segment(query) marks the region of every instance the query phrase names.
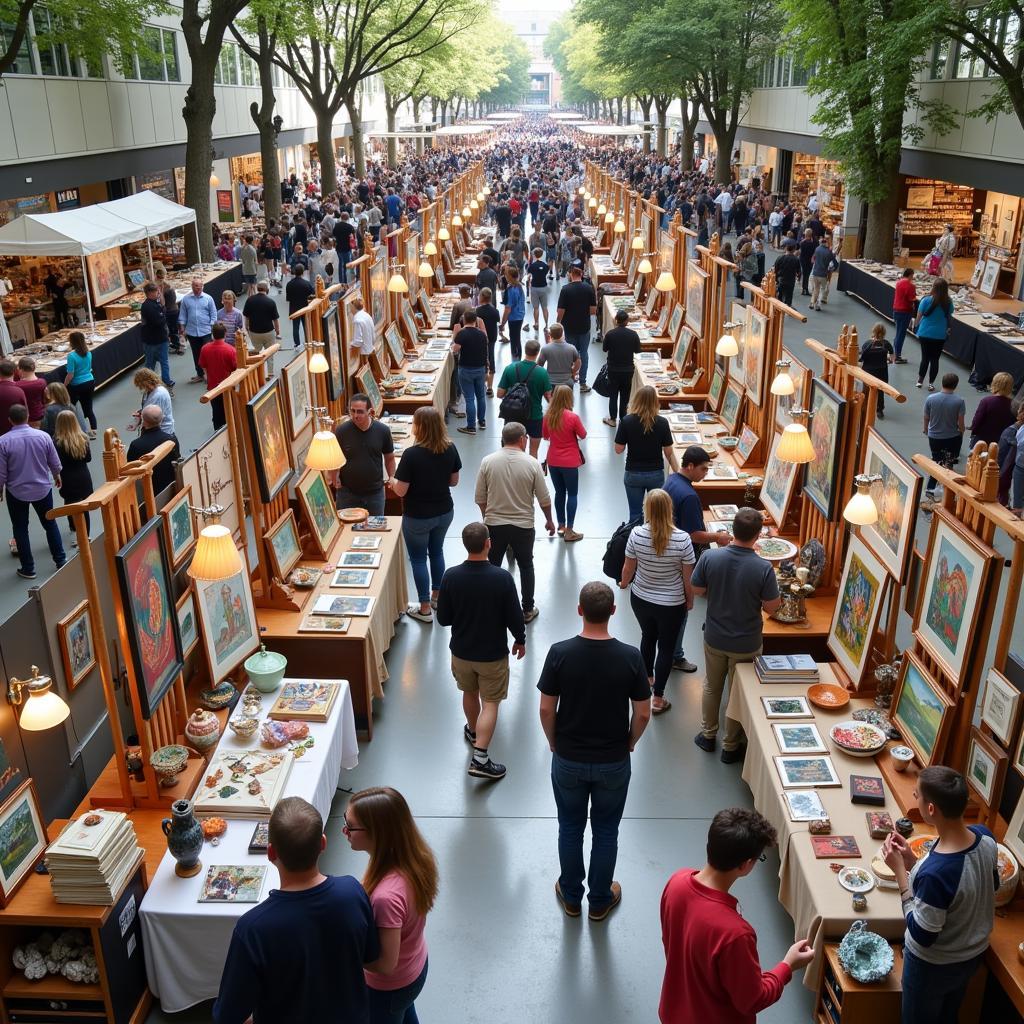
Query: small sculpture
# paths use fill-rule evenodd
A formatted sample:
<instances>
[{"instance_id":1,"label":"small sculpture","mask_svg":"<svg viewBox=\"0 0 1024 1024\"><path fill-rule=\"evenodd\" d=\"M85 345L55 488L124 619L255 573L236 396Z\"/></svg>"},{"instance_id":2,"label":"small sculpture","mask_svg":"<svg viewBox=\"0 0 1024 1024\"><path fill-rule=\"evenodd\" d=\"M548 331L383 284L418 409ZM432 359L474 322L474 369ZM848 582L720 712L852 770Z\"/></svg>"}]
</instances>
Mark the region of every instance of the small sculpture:
<instances>
[{"instance_id":1,"label":"small sculpture","mask_svg":"<svg viewBox=\"0 0 1024 1024\"><path fill-rule=\"evenodd\" d=\"M814 587L807 583L808 575L808 569L801 567L794 570L795 581L782 586L780 581L780 596L782 602L773 617L782 622L793 624L806 621L806 599L814 593Z\"/></svg>"},{"instance_id":2,"label":"small sculpture","mask_svg":"<svg viewBox=\"0 0 1024 1024\"><path fill-rule=\"evenodd\" d=\"M899 675L902 660L902 656L897 654L891 663L879 665L874 671L877 687L874 702L877 708L888 709L891 705L894 688Z\"/></svg>"},{"instance_id":3,"label":"small sculpture","mask_svg":"<svg viewBox=\"0 0 1024 1024\"><path fill-rule=\"evenodd\" d=\"M857 893L852 896L852 907L855 912L865 912L867 909L867 899L865 894L861 893Z\"/></svg>"},{"instance_id":4,"label":"small sculpture","mask_svg":"<svg viewBox=\"0 0 1024 1024\"><path fill-rule=\"evenodd\" d=\"M799 555L800 566L808 570L808 574L805 582L814 589L817 588L824 574L826 566L826 554L822 542L815 537L806 542L800 550Z\"/></svg>"},{"instance_id":5,"label":"small sculpture","mask_svg":"<svg viewBox=\"0 0 1024 1024\"><path fill-rule=\"evenodd\" d=\"M901 817L895 821L895 830L904 838L908 838L914 833L914 824L908 817Z\"/></svg>"},{"instance_id":6,"label":"small sculpture","mask_svg":"<svg viewBox=\"0 0 1024 1024\"><path fill-rule=\"evenodd\" d=\"M813 835L827 835L831 833L831 821L828 817L820 819L812 820L809 824L809 832Z\"/></svg>"}]
</instances>

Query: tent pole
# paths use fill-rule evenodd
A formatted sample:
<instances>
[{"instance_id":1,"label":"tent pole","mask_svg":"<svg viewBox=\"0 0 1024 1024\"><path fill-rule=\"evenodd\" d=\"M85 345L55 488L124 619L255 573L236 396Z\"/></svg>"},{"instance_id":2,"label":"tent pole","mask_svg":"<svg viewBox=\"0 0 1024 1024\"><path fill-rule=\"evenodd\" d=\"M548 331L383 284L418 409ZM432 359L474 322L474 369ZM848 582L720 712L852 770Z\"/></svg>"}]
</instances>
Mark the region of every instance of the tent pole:
<instances>
[{"instance_id":1,"label":"tent pole","mask_svg":"<svg viewBox=\"0 0 1024 1024\"><path fill-rule=\"evenodd\" d=\"M85 255L81 254L81 260L83 275L83 283L85 288L87 308L89 315L91 334L95 336L95 324L87 271Z\"/></svg>"},{"instance_id":2,"label":"tent pole","mask_svg":"<svg viewBox=\"0 0 1024 1024\"><path fill-rule=\"evenodd\" d=\"M202 259L200 235L198 229L198 218L193 223L196 236L198 264L202 268Z\"/></svg>"},{"instance_id":3,"label":"tent pole","mask_svg":"<svg viewBox=\"0 0 1024 1024\"><path fill-rule=\"evenodd\" d=\"M146 242L147 240L148 264L148 279L151 281L155 279L155 275L151 245L151 237L147 229Z\"/></svg>"}]
</instances>

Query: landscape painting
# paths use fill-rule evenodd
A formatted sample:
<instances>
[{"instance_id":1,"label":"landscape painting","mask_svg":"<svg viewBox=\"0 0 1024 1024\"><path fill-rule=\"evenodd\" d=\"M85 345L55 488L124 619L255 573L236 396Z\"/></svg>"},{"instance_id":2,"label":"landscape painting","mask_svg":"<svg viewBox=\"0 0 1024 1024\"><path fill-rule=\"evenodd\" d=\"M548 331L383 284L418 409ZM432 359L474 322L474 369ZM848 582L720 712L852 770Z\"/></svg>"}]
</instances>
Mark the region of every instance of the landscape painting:
<instances>
[{"instance_id":1,"label":"landscape painting","mask_svg":"<svg viewBox=\"0 0 1024 1024\"><path fill-rule=\"evenodd\" d=\"M47 844L47 835L31 780L25 780L0 809L0 907L5 907L45 851Z\"/></svg>"},{"instance_id":2,"label":"landscape painting","mask_svg":"<svg viewBox=\"0 0 1024 1024\"><path fill-rule=\"evenodd\" d=\"M742 372L746 395L754 405L760 407L762 401L764 358L768 321L766 316L754 308L752 304L746 307L746 331L742 365Z\"/></svg>"},{"instance_id":3,"label":"landscape painting","mask_svg":"<svg viewBox=\"0 0 1024 1024\"><path fill-rule=\"evenodd\" d=\"M921 765L926 767L942 757L946 728L954 703L942 690L912 651L905 652L900 678L892 702L890 717L914 752Z\"/></svg>"},{"instance_id":4,"label":"landscape painting","mask_svg":"<svg viewBox=\"0 0 1024 1024\"><path fill-rule=\"evenodd\" d=\"M871 485L871 495L878 511L877 523L860 527L860 535L896 580L903 582L913 543L922 478L882 437L874 428L869 428L865 449L864 474L882 478Z\"/></svg>"}]
</instances>

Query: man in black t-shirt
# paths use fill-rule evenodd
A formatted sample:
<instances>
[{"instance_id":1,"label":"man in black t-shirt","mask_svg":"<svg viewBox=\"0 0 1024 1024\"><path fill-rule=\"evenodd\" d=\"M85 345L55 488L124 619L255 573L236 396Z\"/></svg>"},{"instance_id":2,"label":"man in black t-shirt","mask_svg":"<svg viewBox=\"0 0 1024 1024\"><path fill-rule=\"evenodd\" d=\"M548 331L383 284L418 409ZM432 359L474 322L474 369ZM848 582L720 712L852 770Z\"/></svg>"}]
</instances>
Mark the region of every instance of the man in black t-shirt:
<instances>
[{"instance_id":1,"label":"man in black t-shirt","mask_svg":"<svg viewBox=\"0 0 1024 1024\"><path fill-rule=\"evenodd\" d=\"M349 418L335 428L335 434L346 460L345 466L331 474L331 483L336 489L336 504L338 508L355 507L364 508L372 515L384 515L385 485L390 483L395 471L396 463L392 436L389 427L374 419L370 399L364 394L355 394L349 402Z\"/></svg>"},{"instance_id":2,"label":"man in black t-shirt","mask_svg":"<svg viewBox=\"0 0 1024 1024\"><path fill-rule=\"evenodd\" d=\"M496 347L501 316L494 303L491 288L483 288L479 296L480 304L475 310L477 317L477 327L485 331L488 344L487 375L485 379L487 394L490 395L493 387L493 378L495 371Z\"/></svg>"},{"instance_id":3,"label":"man in black t-shirt","mask_svg":"<svg viewBox=\"0 0 1024 1024\"><path fill-rule=\"evenodd\" d=\"M339 255L339 280L343 283L347 283L347 266L349 261L356 256L355 250L356 230L349 217L348 213L343 210L334 226L332 233L336 243L336 248Z\"/></svg>"},{"instance_id":4,"label":"man in black t-shirt","mask_svg":"<svg viewBox=\"0 0 1024 1024\"><path fill-rule=\"evenodd\" d=\"M570 283L564 286L560 291L557 304L557 320L563 327L566 342L577 350L581 363L579 374L580 389L581 393L588 393L592 390L587 384L587 376L589 357L591 318L596 312L597 301L595 292L592 286L583 282L582 268L574 266L569 269Z\"/></svg>"},{"instance_id":5,"label":"man in black t-shirt","mask_svg":"<svg viewBox=\"0 0 1024 1024\"><path fill-rule=\"evenodd\" d=\"M512 212L505 197L502 197L498 204L493 209L492 214L497 230L497 237L495 240L498 244L510 236L512 220Z\"/></svg>"},{"instance_id":6,"label":"man in black t-shirt","mask_svg":"<svg viewBox=\"0 0 1024 1024\"><path fill-rule=\"evenodd\" d=\"M588 582L580 592L578 612L584 620L581 634L550 647L539 681L541 723L553 754L551 774L559 824L560 877L555 886L556 897L569 917L580 917L585 877L589 879L589 919L602 921L621 900L621 886L613 880L617 849L618 828L624 809L631 771L630 756L651 718L650 684L639 650L610 636L608 622L615 609L613 591L603 582ZM589 813L591 823L592 845L589 868L585 875L582 842Z\"/></svg>"},{"instance_id":7,"label":"man in black t-shirt","mask_svg":"<svg viewBox=\"0 0 1024 1024\"><path fill-rule=\"evenodd\" d=\"M621 418L626 415L634 373L634 355L640 353L641 347L639 335L627 326L629 315L625 309L619 309L615 316L616 327L606 333L603 342L603 349L607 354L608 380L611 391L609 398L609 415L602 420L605 424L612 427L617 426L617 416Z\"/></svg>"},{"instance_id":8,"label":"man in black t-shirt","mask_svg":"<svg viewBox=\"0 0 1024 1024\"><path fill-rule=\"evenodd\" d=\"M311 297L315 294L315 288L303 277L304 271L302 263L294 263L291 268L293 277L285 287L285 296L288 303L289 314L295 313L307 306ZM292 321L294 347L298 348L300 343L300 326L304 331L304 318L300 317Z\"/></svg>"},{"instance_id":9,"label":"man in black t-shirt","mask_svg":"<svg viewBox=\"0 0 1024 1024\"><path fill-rule=\"evenodd\" d=\"M491 258L482 254L478 262L478 273L475 280L475 285L479 298L479 293L485 288L490 290L492 295L496 294L498 286L498 275L492 267Z\"/></svg>"},{"instance_id":10,"label":"man in black t-shirt","mask_svg":"<svg viewBox=\"0 0 1024 1024\"><path fill-rule=\"evenodd\" d=\"M258 351L280 340L280 316L276 302L269 295L269 285L265 280L256 285L257 293L247 298L243 310L247 333Z\"/></svg>"},{"instance_id":11,"label":"man in black t-shirt","mask_svg":"<svg viewBox=\"0 0 1024 1024\"><path fill-rule=\"evenodd\" d=\"M801 260L796 254L796 242L789 238L784 244L785 253L776 260L773 268L775 272L777 285L777 296L779 300L788 305L792 305L796 281L801 271Z\"/></svg>"},{"instance_id":12,"label":"man in black t-shirt","mask_svg":"<svg viewBox=\"0 0 1024 1024\"><path fill-rule=\"evenodd\" d=\"M475 311L470 310L463 314L463 325L453 340L452 351L459 359L459 384L464 395L467 423L457 428L459 432L475 436L478 416L480 428L486 428L486 379L488 363L488 348L487 335L479 328Z\"/></svg>"}]
</instances>

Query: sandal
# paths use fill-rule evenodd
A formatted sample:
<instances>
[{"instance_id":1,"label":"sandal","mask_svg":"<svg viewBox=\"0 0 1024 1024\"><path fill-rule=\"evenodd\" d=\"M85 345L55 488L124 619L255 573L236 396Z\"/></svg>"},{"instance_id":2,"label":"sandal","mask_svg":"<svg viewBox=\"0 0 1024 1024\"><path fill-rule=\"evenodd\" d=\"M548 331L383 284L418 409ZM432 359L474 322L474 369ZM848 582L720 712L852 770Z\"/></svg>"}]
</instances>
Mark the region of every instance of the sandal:
<instances>
[{"instance_id":1,"label":"sandal","mask_svg":"<svg viewBox=\"0 0 1024 1024\"><path fill-rule=\"evenodd\" d=\"M655 696L652 700L652 715L658 715L668 711L672 706L671 700L663 699L661 705L653 703L659 699Z\"/></svg>"}]
</instances>

